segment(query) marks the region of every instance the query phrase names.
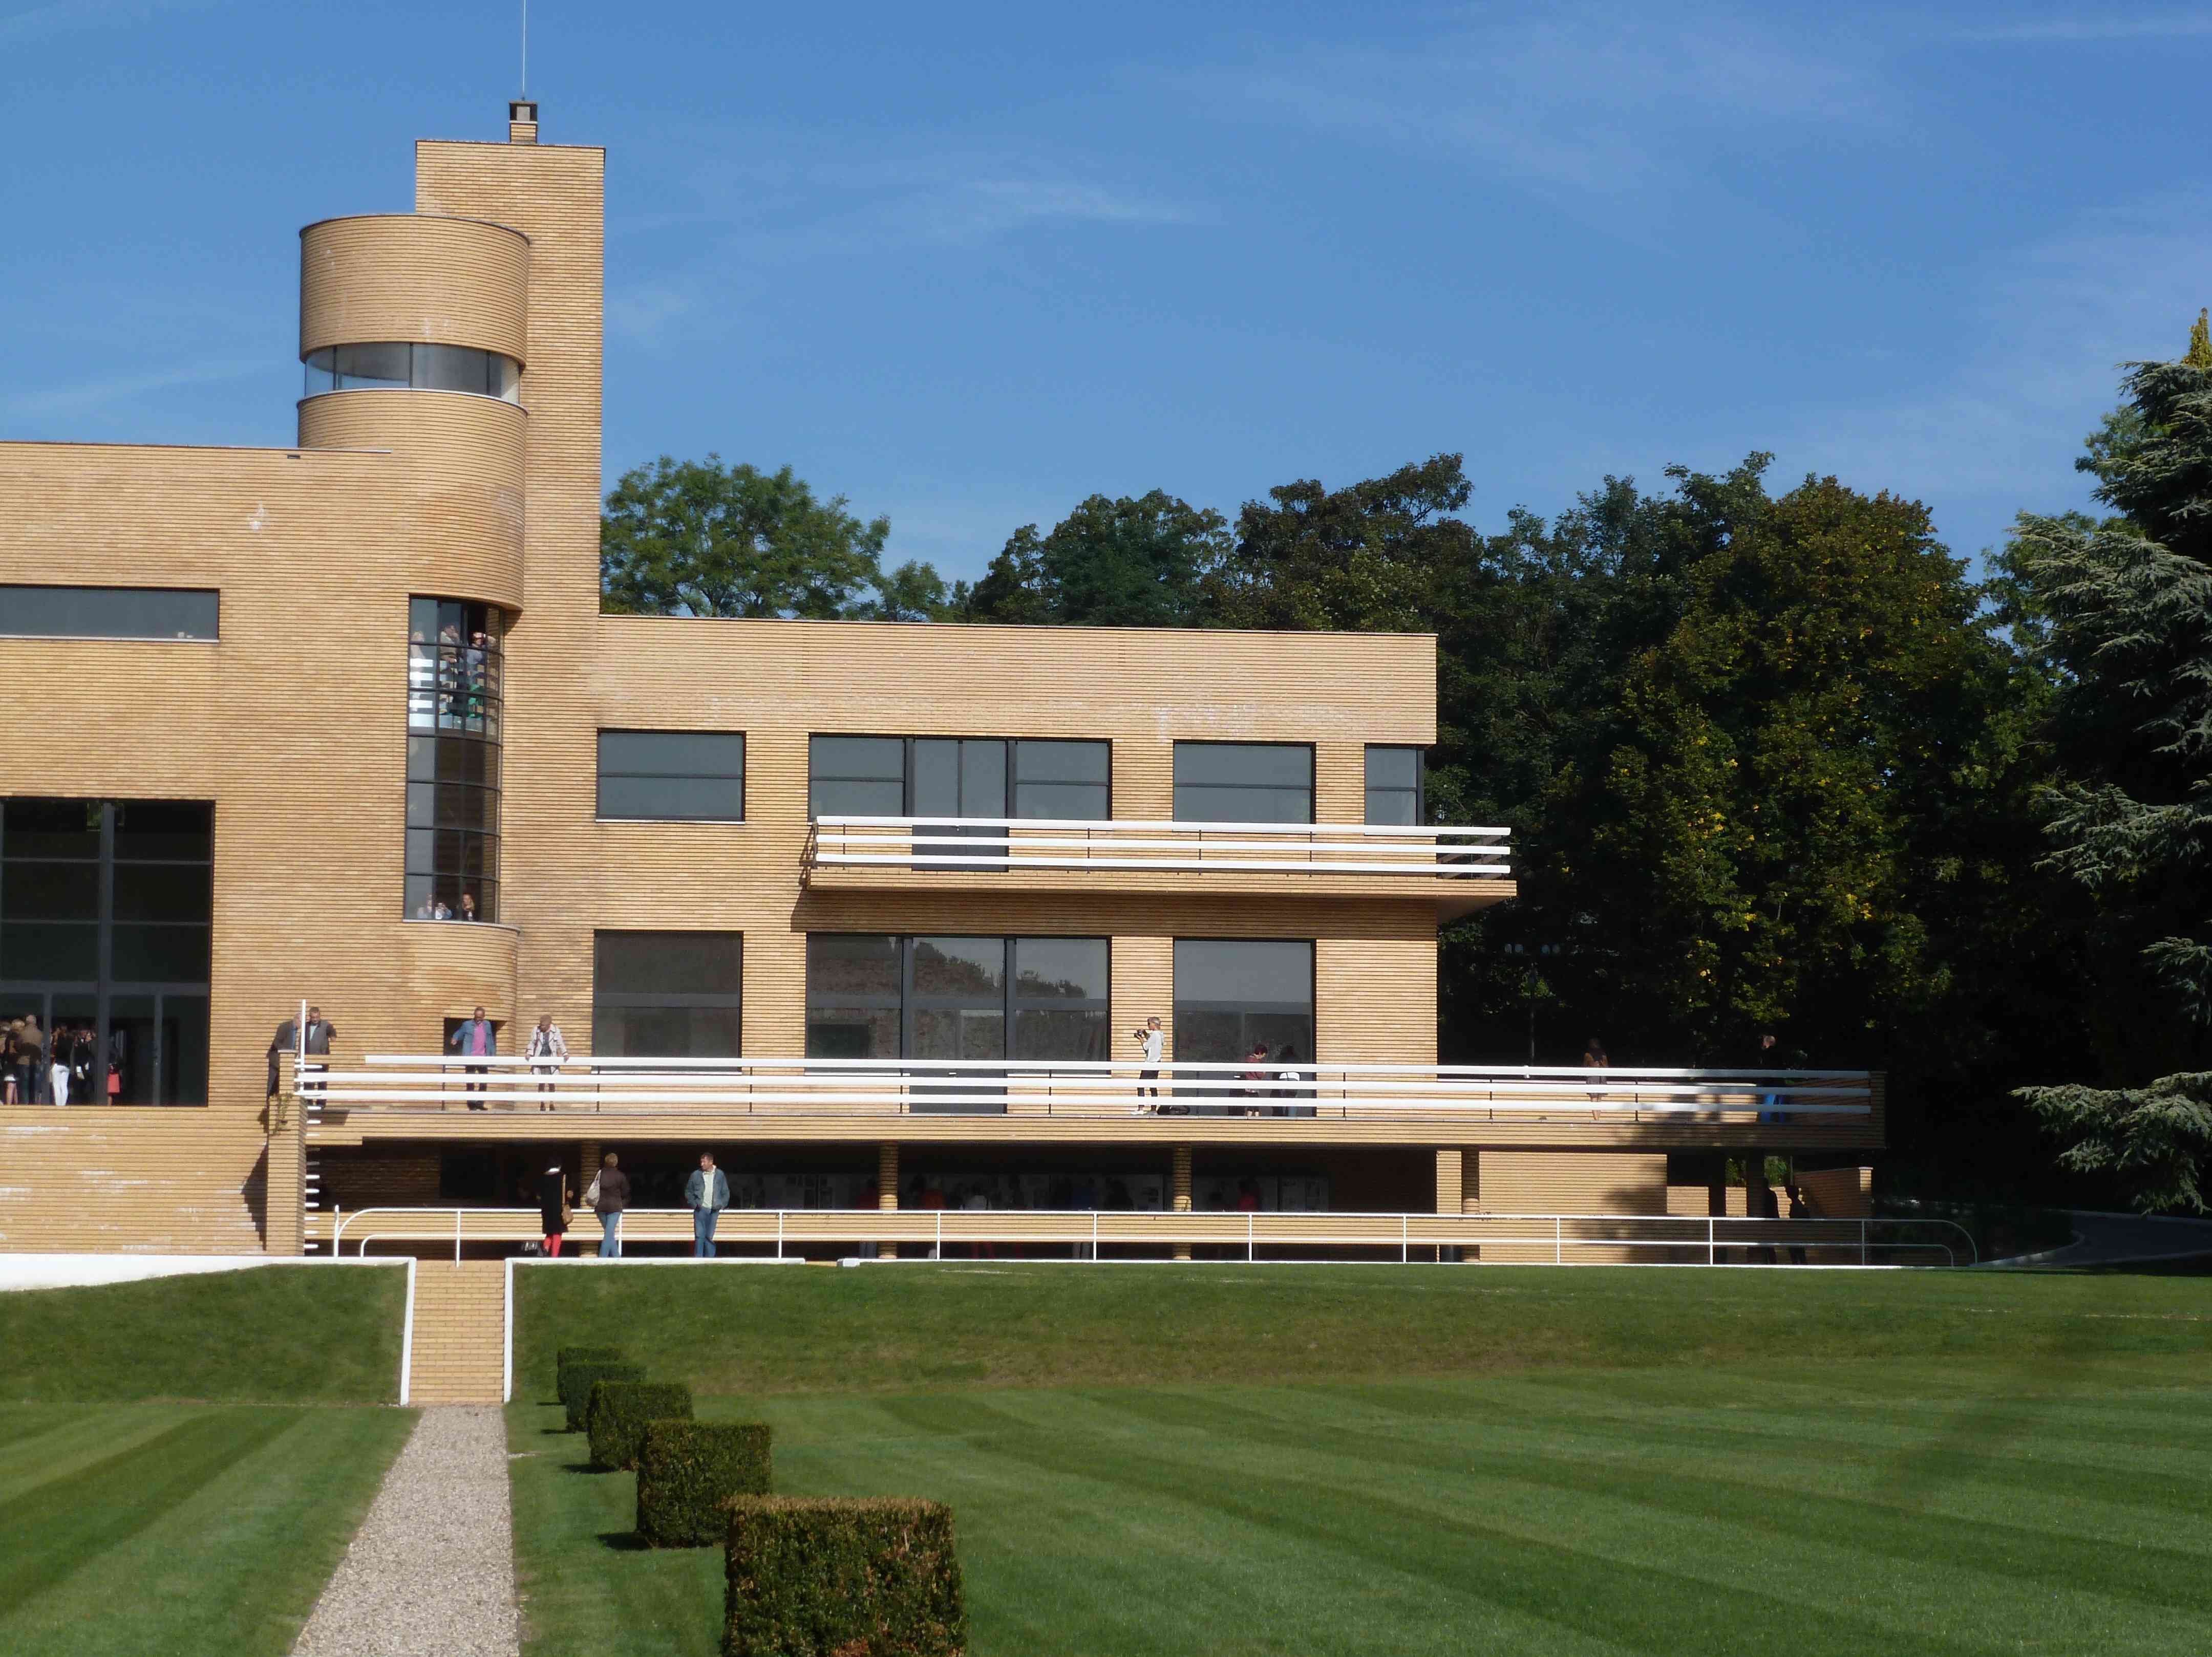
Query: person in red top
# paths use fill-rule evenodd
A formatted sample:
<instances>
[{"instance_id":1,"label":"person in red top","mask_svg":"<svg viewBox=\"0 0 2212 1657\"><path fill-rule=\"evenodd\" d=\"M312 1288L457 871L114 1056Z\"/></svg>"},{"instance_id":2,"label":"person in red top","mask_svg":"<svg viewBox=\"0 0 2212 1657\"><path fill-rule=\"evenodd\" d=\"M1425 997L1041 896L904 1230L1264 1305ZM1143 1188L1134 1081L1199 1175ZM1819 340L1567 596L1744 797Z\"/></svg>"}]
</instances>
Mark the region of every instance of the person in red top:
<instances>
[{"instance_id":1,"label":"person in red top","mask_svg":"<svg viewBox=\"0 0 2212 1657\"><path fill-rule=\"evenodd\" d=\"M1242 1073L1243 1080L1252 1083L1264 1083L1267 1078L1268 1048L1265 1041L1255 1041L1248 1057L1248 1064L1252 1066ZM1256 1098L1263 1095L1264 1089L1257 1085L1244 1089L1248 1096ZM1247 1106L1244 1114L1248 1116L1256 1116L1261 1114L1259 1107Z\"/></svg>"}]
</instances>

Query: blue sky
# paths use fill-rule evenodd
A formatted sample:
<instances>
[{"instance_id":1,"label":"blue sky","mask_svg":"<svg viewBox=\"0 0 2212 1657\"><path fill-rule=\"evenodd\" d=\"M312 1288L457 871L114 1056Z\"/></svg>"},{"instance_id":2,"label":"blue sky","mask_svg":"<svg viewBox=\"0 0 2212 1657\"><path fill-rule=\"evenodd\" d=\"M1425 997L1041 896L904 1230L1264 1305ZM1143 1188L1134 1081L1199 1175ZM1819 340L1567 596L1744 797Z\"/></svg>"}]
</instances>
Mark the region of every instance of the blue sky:
<instances>
[{"instance_id":1,"label":"blue sky","mask_svg":"<svg viewBox=\"0 0 2212 1657\"><path fill-rule=\"evenodd\" d=\"M1295 476L1341 484L1440 450L1464 451L1480 525L1519 503L1551 513L1611 472L1657 484L1668 462L1714 469L1766 448L1784 483L1810 470L1924 499L1957 552L1994 543L2014 511L2082 503L2070 462L2129 357L2176 355L2212 287L2212 7L1784 8L1182 3L764 6L540 0L532 9L531 79L549 139L609 147L608 476L662 452L783 464L893 525L891 552L973 576L1018 525L1054 522L1084 495L1164 489L1224 510ZM516 76L516 5L0 0L0 437L284 444L294 436L297 227L324 215L410 207L415 137L498 137Z\"/></svg>"}]
</instances>

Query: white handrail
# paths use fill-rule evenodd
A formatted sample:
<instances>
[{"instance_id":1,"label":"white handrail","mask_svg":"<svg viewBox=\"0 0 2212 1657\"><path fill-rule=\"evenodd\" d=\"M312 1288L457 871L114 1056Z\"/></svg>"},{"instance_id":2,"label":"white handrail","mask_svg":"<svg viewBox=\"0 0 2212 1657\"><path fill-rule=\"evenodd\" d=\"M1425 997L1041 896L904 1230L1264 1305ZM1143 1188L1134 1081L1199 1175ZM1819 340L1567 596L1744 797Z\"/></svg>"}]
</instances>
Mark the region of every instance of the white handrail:
<instances>
[{"instance_id":1,"label":"white handrail","mask_svg":"<svg viewBox=\"0 0 2212 1657\"><path fill-rule=\"evenodd\" d=\"M817 828L896 827L917 823L961 828L1121 830L1297 834L1332 833L1367 837L1414 836L1510 837L1513 830L1507 827L1475 827L1346 823L1309 823L1121 819L975 818L919 815L894 816L830 813L812 818Z\"/></svg>"},{"instance_id":2,"label":"white handrail","mask_svg":"<svg viewBox=\"0 0 2212 1657\"><path fill-rule=\"evenodd\" d=\"M1536 1258L1515 1263L1565 1265L1571 1250L1678 1251L1697 1258L1677 1264L1717 1264L1718 1249L1815 1249L1868 1261L1872 1251L1940 1250L1955 1266L1959 1251L1943 1241L1875 1236L1875 1228L1934 1229L1957 1235L1972 1264L1978 1261L1972 1235L1954 1222L1929 1217L1768 1219L1742 1217L1594 1214L1047 1210L786 1209L725 1209L718 1242L774 1246L779 1256L793 1243L924 1243L939 1256L945 1243L1074 1244L1095 1259L1099 1246L1243 1245L1249 1260L1259 1246L1390 1248L1409 1261L1411 1248L1512 1247L1530 1250ZM333 1229L331 1259L351 1240L362 1255L370 1241L442 1242L449 1233L481 1244L528 1241L538 1235L539 1211L529 1208L387 1206L359 1210L341 1218ZM625 1243L688 1244L693 1234L689 1210L633 1209L624 1214ZM579 1210L570 1229L596 1229L595 1217Z\"/></svg>"},{"instance_id":3,"label":"white handrail","mask_svg":"<svg viewBox=\"0 0 2212 1657\"><path fill-rule=\"evenodd\" d=\"M302 1067L303 1093L312 1084L318 1126L331 1110L492 1105L619 1112L672 1107L844 1115L971 1110L1053 1115L1443 1116L1537 1114L1695 1116L1754 1112L1807 1119L1869 1116L1874 1104L1868 1071L1745 1071L1309 1064L1300 1061L1190 1061L1149 1066L1141 1060L812 1059L788 1057L663 1059L371 1054L361 1068Z\"/></svg>"},{"instance_id":4,"label":"white handrail","mask_svg":"<svg viewBox=\"0 0 2212 1657\"><path fill-rule=\"evenodd\" d=\"M1152 820L979 818L832 815L812 819L802 859L806 867L919 867L927 870L1046 868L1200 872L1211 871L1409 875L1510 878L1509 828L1345 823L1218 822Z\"/></svg>"}]
</instances>

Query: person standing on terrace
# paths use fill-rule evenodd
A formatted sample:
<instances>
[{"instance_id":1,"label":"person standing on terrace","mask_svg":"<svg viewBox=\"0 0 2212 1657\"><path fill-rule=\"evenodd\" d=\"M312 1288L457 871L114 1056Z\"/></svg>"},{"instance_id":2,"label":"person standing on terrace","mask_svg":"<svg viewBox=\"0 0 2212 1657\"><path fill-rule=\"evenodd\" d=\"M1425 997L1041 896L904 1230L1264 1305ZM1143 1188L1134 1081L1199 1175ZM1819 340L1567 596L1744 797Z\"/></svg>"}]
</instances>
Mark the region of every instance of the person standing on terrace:
<instances>
[{"instance_id":1,"label":"person standing on terrace","mask_svg":"<svg viewBox=\"0 0 2212 1657\"><path fill-rule=\"evenodd\" d=\"M531 1069L537 1078L541 1111L551 1111L556 1108L550 1096L556 1092L556 1078L560 1063L568 1057L562 1034L550 1014L542 1014L528 1040L525 1056L531 1061Z\"/></svg>"},{"instance_id":2,"label":"person standing on terrace","mask_svg":"<svg viewBox=\"0 0 2212 1657\"><path fill-rule=\"evenodd\" d=\"M465 1058L485 1059L496 1053L496 1034L482 1005L477 1005L471 1018L459 1024L450 1039L449 1047L461 1053ZM465 1065L465 1071L469 1075L481 1077L488 1074L489 1065L481 1062ZM483 1094L487 1084L481 1081L465 1083L466 1091L472 1096ZM467 1108L471 1110L483 1110L488 1107L479 1099L471 1096Z\"/></svg>"},{"instance_id":3,"label":"person standing on terrace","mask_svg":"<svg viewBox=\"0 0 2212 1657\"><path fill-rule=\"evenodd\" d=\"M1161 1020L1157 1015L1147 1018L1145 1026L1134 1033L1142 1061L1138 1094L1140 1100L1148 1096L1156 1102L1159 1096L1158 1083L1164 1053L1164 1035ZM1138 1108L1139 1114L1157 1113L1157 1102L1149 1108L1141 1104ZM1143 1085L1148 1082L1153 1084L1148 1088Z\"/></svg>"},{"instance_id":4,"label":"person standing on terrace","mask_svg":"<svg viewBox=\"0 0 2212 1657\"><path fill-rule=\"evenodd\" d=\"M726 1177L716 1166L712 1151L701 1153L698 1168L690 1174L686 1185L685 1201L695 1215L695 1259L713 1259L718 1257L714 1235L720 1212L729 1205L730 1194Z\"/></svg>"},{"instance_id":5,"label":"person standing on terrace","mask_svg":"<svg viewBox=\"0 0 2212 1657\"><path fill-rule=\"evenodd\" d=\"M603 1229L599 1251L599 1259L617 1259L621 1257L620 1223L630 1194L630 1180L619 1169L617 1155L611 1151L605 1155L601 1171L595 1179L589 1197Z\"/></svg>"}]
</instances>

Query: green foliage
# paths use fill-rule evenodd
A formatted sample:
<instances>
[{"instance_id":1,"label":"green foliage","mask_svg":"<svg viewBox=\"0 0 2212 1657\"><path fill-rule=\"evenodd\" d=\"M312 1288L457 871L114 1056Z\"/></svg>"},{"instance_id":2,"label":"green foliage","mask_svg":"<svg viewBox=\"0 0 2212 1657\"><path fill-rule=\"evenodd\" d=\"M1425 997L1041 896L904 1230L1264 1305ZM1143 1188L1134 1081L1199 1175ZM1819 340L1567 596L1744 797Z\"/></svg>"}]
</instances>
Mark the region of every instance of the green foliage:
<instances>
[{"instance_id":1,"label":"green foliage","mask_svg":"<svg viewBox=\"0 0 2212 1657\"><path fill-rule=\"evenodd\" d=\"M690 616L918 619L942 613L949 601L941 580L927 565L908 563L885 577L879 562L890 525L886 518L864 521L848 513L842 495L820 501L788 466L769 474L745 464L730 467L712 453L703 461L678 461L667 456L627 471L607 497L602 517L602 604L609 612Z\"/></svg>"},{"instance_id":2,"label":"green foliage","mask_svg":"<svg viewBox=\"0 0 2212 1657\"><path fill-rule=\"evenodd\" d=\"M2178 362L2133 364L2126 378L2127 404L2092 441L2081 467L2099 476L2098 498L2120 514L2106 523L2022 514L2005 560L2017 607L2038 623L2030 640L2059 683L2051 727L2061 775L2047 794L2050 866L2075 883L2094 907L2087 936L2104 1005L2107 1088L2077 1081L2024 1089L2023 1096L2063 1143L2063 1166L2118 1176L2144 1210L2206 1209L2205 1175L2212 1156L2212 356L2201 316L2189 355Z\"/></svg>"},{"instance_id":3,"label":"green foliage","mask_svg":"<svg viewBox=\"0 0 2212 1657\"><path fill-rule=\"evenodd\" d=\"M405 1293L404 1270L377 1266L325 1270L287 1266L192 1275L101 1286L0 1293L0 1400L81 1402L176 1399L230 1402L380 1404L396 1402Z\"/></svg>"},{"instance_id":4,"label":"green foliage","mask_svg":"<svg viewBox=\"0 0 2212 1657\"><path fill-rule=\"evenodd\" d=\"M643 1368L629 1363L574 1363L558 1371L556 1379L557 1396L565 1411L568 1432L583 1431L586 1427L593 1386L603 1381L629 1382L643 1381L646 1373Z\"/></svg>"},{"instance_id":5,"label":"green foliage","mask_svg":"<svg viewBox=\"0 0 2212 1657\"><path fill-rule=\"evenodd\" d=\"M636 1469L648 1422L690 1418L694 1412L690 1388L679 1383L600 1379L591 1388L586 1417L592 1460L602 1469L629 1471Z\"/></svg>"},{"instance_id":6,"label":"green foliage","mask_svg":"<svg viewBox=\"0 0 2212 1657\"><path fill-rule=\"evenodd\" d=\"M939 1502L908 1499L739 1496L729 1503L723 1657L956 1657L967 1648L967 1617L950 1508Z\"/></svg>"},{"instance_id":7,"label":"green foliage","mask_svg":"<svg viewBox=\"0 0 2212 1657\"><path fill-rule=\"evenodd\" d=\"M621 1364L629 1362L629 1355L623 1347L611 1345L572 1345L559 1347L556 1358L556 1397L565 1397L558 1389L559 1378L572 1366L587 1363L605 1364Z\"/></svg>"},{"instance_id":8,"label":"green foliage","mask_svg":"<svg viewBox=\"0 0 2212 1657\"><path fill-rule=\"evenodd\" d=\"M1269 490L1270 505L1248 501L1238 514L1233 558L1219 580L1219 616L1226 626L1301 630L1417 631L1430 628L1438 583L1473 557L1474 531L1454 515L1472 493L1457 454L1443 454L1331 492L1316 481L1303 480Z\"/></svg>"},{"instance_id":9,"label":"green foliage","mask_svg":"<svg viewBox=\"0 0 2212 1657\"><path fill-rule=\"evenodd\" d=\"M772 1488L771 1429L763 1423L702 1423L688 1420L654 1420L647 1423L637 1465L636 1532L644 1541L655 1548L717 1545L726 1540L729 1521L725 1502L733 1496L769 1494Z\"/></svg>"},{"instance_id":10,"label":"green foliage","mask_svg":"<svg viewBox=\"0 0 2212 1657\"><path fill-rule=\"evenodd\" d=\"M1030 524L1015 531L978 583L966 606L967 619L999 622L1156 627L1206 625L1218 595L1212 589L1231 548L1226 522L1218 513L1197 508L1156 489L1139 498L1090 496L1047 535Z\"/></svg>"}]
</instances>

